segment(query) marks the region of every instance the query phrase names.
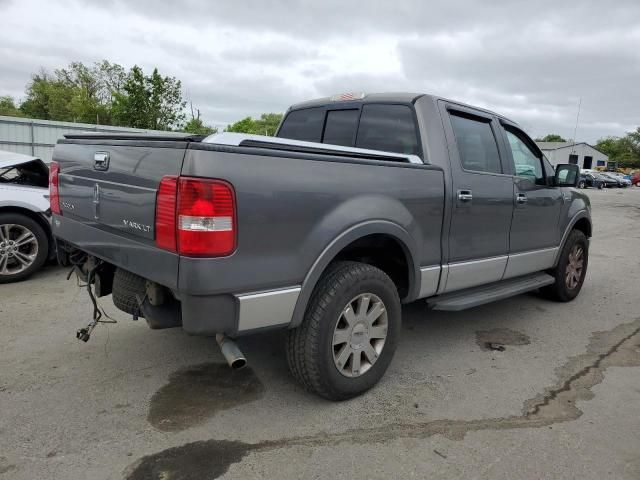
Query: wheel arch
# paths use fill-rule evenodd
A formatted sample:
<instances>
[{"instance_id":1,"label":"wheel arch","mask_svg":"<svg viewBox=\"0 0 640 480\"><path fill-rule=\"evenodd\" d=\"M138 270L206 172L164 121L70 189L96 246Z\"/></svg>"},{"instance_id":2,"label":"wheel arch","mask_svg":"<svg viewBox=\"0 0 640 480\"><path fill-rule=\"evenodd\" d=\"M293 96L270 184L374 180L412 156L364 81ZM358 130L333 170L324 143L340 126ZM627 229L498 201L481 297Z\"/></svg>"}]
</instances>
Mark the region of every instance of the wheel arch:
<instances>
[{"instance_id":1,"label":"wheel arch","mask_svg":"<svg viewBox=\"0 0 640 480\"><path fill-rule=\"evenodd\" d=\"M576 229L582 231L588 239L592 236L592 224L590 216L586 210L582 210L575 215L568 224L563 234L558 251L556 254L553 266L557 265L559 258L568 236L572 230Z\"/></svg>"},{"instance_id":2,"label":"wheel arch","mask_svg":"<svg viewBox=\"0 0 640 480\"><path fill-rule=\"evenodd\" d=\"M312 293L322 275L330 264L336 260L352 260L363 261L358 255L362 255L363 249L371 248L373 242L386 242L402 254L406 271L401 273L406 276L406 293L402 296L404 301L411 301L417 297L420 286L419 268L416 261L417 255L417 246L408 232L400 226L390 221L369 221L351 227L340 234L325 248L315 261L304 279L294 310L290 324L290 329L299 326L303 318ZM364 262L377 266L390 275L398 287L398 277L375 262Z\"/></svg>"}]
</instances>

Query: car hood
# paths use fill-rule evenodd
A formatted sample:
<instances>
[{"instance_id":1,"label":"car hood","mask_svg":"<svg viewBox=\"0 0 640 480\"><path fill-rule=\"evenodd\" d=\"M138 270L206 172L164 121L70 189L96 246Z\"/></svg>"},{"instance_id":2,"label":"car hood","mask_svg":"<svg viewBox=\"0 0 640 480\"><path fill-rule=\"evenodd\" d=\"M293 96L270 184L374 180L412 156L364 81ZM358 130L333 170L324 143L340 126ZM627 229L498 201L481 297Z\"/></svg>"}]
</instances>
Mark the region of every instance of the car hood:
<instances>
[{"instance_id":1,"label":"car hood","mask_svg":"<svg viewBox=\"0 0 640 480\"><path fill-rule=\"evenodd\" d=\"M42 164L44 168L47 168L45 163L37 157L22 154L13 152L5 151L0 151L0 169L19 165L34 161L38 161Z\"/></svg>"}]
</instances>

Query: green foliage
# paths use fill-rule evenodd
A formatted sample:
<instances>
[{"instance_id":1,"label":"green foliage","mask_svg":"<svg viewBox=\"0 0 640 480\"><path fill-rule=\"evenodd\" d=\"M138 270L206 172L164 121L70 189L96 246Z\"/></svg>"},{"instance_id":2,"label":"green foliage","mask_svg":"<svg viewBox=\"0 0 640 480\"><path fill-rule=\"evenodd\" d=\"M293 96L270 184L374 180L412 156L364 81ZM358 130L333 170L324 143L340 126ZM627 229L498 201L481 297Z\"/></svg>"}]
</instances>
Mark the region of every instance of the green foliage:
<instances>
[{"instance_id":1,"label":"green foliage","mask_svg":"<svg viewBox=\"0 0 640 480\"><path fill-rule=\"evenodd\" d=\"M128 73L122 66L104 60L89 66L79 62L74 62L63 68L55 70L53 74L43 70L33 76L26 88L26 98L18 108L21 115L41 119L103 124L164 130L180 127L185 119L184 108L185 104L182 99L181 82L173 77L162 76L155 68L149 77L136 65ZM15 111L10 107L13 103L2 97L1 109L8 112Z\"/></svg>"},{"instance_id":2,"label":"green foliage","mask_svg":"<svg viewBox=\"0 0 640 480\"><path fill-rule=\"evenodd\" d=\"M615 137L611 136L602 138L596 143L595 148L608 155L610 160L618 162L619 167L640 168L640 126L634 132L628 132L624 137Z\"/></svg>"},{"instance_id":3,"label":"green foliage","mask_svg":"<svg viewBox=\"0 0 640 480\"><path fill-rule=\"evenodd\" d=\"M566 142L567 140L562 137L558 134L547 134L547 135L541 138L536 138L535 141L538 142Z\"/></svg>"},{"instance_id":4,"label":"green foliage","mask_svg":"<svg viewBox=\"0 0 640 480\"><path fill-rule=\"evenodd\" d=\"M0 115L19 117L24 117L24 113L16 106L14 99L10 96L0 96Z\"/></svg>"},{"instance_id":5,"label":"green foliage","mask_svg":"<svg viewBox=\"0 0 640 480\"><path fill-rule=\"evenodd\" d=\"M155 68L150 76L145 76L140 66L133 66L122 87L122 92L115 93L115 98L112 106L114 118L117 124L137 128L164 130L169 130L173 127L180 127L185 119L184 108L186 104L182 99L181 82L173 77L162 77Z\"/></svg>"},{"instance_id":6,"label":"green foliage","mask_svg":"<svg viewBox=\"0 0 640 480\"><path fill-rule=\"evenodd\" d=\"M258 119L254 119L251 117L247 117L239 121L228 126L225 131L230 132L247 133L252 134L274 136L283 116L282 114L274 113L265 113Z\"/></svg>"},{"instance_id":7,"label":"green foliage","mask_svg":"<svg viewBox=\"0 0 640 480\"><path fill-rule=\"evenodd\" d=\"M191 118L184 126L182 130L184 132L196 134L201 135L209 135L217 133L219 129L204 124L200 118Z\"/></svg>"}]
</instances>

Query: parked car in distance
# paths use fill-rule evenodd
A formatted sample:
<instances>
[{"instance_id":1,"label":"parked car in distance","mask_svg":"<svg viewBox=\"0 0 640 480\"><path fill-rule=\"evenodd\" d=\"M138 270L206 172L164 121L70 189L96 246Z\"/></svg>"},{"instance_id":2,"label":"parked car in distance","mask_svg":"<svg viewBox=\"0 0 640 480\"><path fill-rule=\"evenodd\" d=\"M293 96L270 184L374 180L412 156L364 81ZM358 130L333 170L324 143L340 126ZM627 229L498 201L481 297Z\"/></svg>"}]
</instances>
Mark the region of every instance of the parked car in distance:
<instances>
[{"instance_id":1,"label":"parked car in distance","mask_svg":"<svg viewBox=\"0 0 640 480\"><path fill-rule=\"evenodd\" d=\"M44 162L36 157L10 152L0 151L0 284L25 279L43 266L47 260L55 256L51 231L48 189L48 168Z\"/></svg>"},{"instance_id":2,"label":"parked car in distance","mask_svg":"<svg viewBox=\"0 0 640 480\"><path fill-rule=\"evenodd\" d=\"M640 171L638 172L636 172L631 175L631 180L632 184L638 187L640 187Z\"/></svg>"},{"instance_id":3,"label":"parked car in distance","mask_svg":"<svg viewBox=\"0 0 640 480\"><path fill-rule=\"evenodd\" d=\"M621 185L619 181L615 178L607 175L603 172L601 172L597 174L598 178L602 181L605 188L609 188L620 187Z\"/></svg>"},{"instance_id":4,"label":"parked car in distance","mask_svg":"<svg viewBox=\"0 0 640 480\"><path fill-rule=\"evenodd\" d=\"M627 184L623 178L617 176L611 172L602 172L600 175L609 179L613 181L618 188L624 188L630 185L630 182Z\"/></svg>"},{"instance_id":5,"label":"parked car in distance","mask_svg":"<svg viewBox=\"0 0 640 480\"><path fill-rule=\"evenodd\" d=\"M599 178L597 174L591 173L581 173L579 182L578 183L578 188L586 188L591 187L601 189L604 187L604 182Z\"/></svg>"},{"instance_id":6,"label":"parked car in distance","mask_svg":"<svg viewBox=\"0 0 640 480\"><path fill-rule=\"evenodd\" d=\"M231 338L272 329L287 330L286 355L292 375L311 391L334 401L359 395L377 383L390 363L400 336L401 304L423 299L434 310L457 311L538 289L551 299L566 302L578 296L587 271L591 216L589 197L577 189L578 165L550 165L532 139L515 123L496 113L431 95L404 93L340 95L297 104L287 110L276 137L226 133L205 137L171 133L165 135L73 134L58 142L54 150L50 184L54 234L74 247L73 260L83 280L95 285L96 296L112 295L115 306L135 317L144 317L151 328L180 327L192 335L215 336L230 366L242 366L247 362ZM96 319L77 332L78 339L88 340Z\"/></svg>"},{"instance_id":7,"label":"parked car in distance","mask_svg":"<svg viewBox=\"0 0 640 480\"><path fill-rule=\"evenodd\" d=\"M617 172L607 172L609 175L615 178L620 182L622 182L623 186L626 187L631 186L632 184L631 180L624 175L624 174Z\"/></svg>"}]
</instances>

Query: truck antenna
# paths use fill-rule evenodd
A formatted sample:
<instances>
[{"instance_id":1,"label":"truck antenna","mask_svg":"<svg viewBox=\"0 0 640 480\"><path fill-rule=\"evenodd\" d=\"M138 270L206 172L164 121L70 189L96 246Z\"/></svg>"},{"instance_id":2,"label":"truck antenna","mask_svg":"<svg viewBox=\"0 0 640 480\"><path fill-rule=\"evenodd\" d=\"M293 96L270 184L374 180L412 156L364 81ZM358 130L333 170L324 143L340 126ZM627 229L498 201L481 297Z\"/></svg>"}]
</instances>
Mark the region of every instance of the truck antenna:
<instances>
[{"instance_id":1,"label":"truck antenna","mask_svg":"<svg viewBox=\"0 0 640 480\"><path fill-rule=\"evenodd\" d=\"M581 96L579 99L578 109L577 113L575 126L573 135L571 152L573 155L576 141L576 137L579 120L579 118L581 107Z\"/></svg>"}]
</instances>

